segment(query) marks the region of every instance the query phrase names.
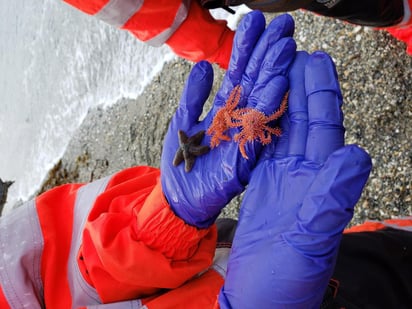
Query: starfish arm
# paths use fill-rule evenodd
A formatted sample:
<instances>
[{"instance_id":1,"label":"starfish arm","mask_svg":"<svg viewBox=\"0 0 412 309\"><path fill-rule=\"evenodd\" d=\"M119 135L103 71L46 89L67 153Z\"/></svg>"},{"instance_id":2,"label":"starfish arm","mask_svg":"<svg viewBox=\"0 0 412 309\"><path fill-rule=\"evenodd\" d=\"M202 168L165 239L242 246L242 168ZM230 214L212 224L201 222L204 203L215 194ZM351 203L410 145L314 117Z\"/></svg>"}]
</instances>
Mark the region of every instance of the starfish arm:
<instances>
[{"instance_id":1,"label":"starfish arm","mask_svg":"<svg viewBox=\"0 0 412 309\"><path fill-rule=\"evenodd\" d=\"M210 147L206 145L203 145L199 146L194 146L190 147L190 153L196 156L199 156L208 153L210 151Z\"/></svg>"},{"instance_id":2,"label":"starfish arm","mask_svg":"<svg viewBox=\"0 0 412 309\"><path fill-rule=\"evenodd\" d=\"M195 162L195 158L194 156L190 156L185 159L185 170L186 172L190 172L191 171L193 167Z\"/></svg>"},{"instance_id":3,"label":"starfish arm","mask_svg":"<svg viewBox=\"0 0 412 309\"><path fill-rule=\"evenodd\" d=\"M205 130L202 130L200 131L191 137L189 138L188 143L191 145L195 145L195 146L200 144L205 135Z\"/></svg>"},{"instance_id":4,"label":"starfish arm","mask_svg":"<svg viewBox=\"0 0 412 309\"><path fill-rule=\"evenodd\" d=\"M238 104L240 100L241 96L242 89L240 85L236 85L232 90L225 104L225 108L226 108L229 110L233 110Z\"/></svg>"},{"instance_id":5,"label":"starfish arm","mask_svg":"<svg viewBox=\"0 0 412 309\"><path fill-rule=\"evenodd\" d=\"M279 136L281 135L281 129L278 127L271 128L269 127L267 128L266 128L269 133L274 135Z\"/></svg>"},{"instance_id":6,"label":"starfish arm","mask_svg":"<svg viewBox=\"0 0 412 309\"><path fill-rule=\"evenodd\" d=\"M281 117L285 112L287 108L288 104L288 100L289 92L287 92L282 101L280 106L277 111L276 111L271 115L268 117L268 121L276 120L277 119Z\"/></svg>"},{"instance_id":7,"label":"starfish arm","mask_svg":"<svg viewBox=\"0 0 412 309\"><path fill-rule=\"evenodd\" d=\"M206 145L200 145L201 142L205 135L206 131L202 130L198 132L192 136L188 137L188 136L184 131L180 130L178 131L179 143L179 147L177 151L173 160L173 165L175 166L179 165L183 161L185 161L185 171L188 172L191 170L195 162L196 157L207 153L210 151L210 147Z\"/></svg>"},{"instance_id":8,"label":"starfish arm","mask_svg":"<svg viewBox=\"0 0 412 309\"><path fill-rule=\"evenodd\" d=\"M179 145L182 146L185 144L187 144L189 139L187 135L184 131L180 130L178 130L178 133Z\"/></svg>"},{"instance_id":9,"label":"starfish arm","mask_svg":"<svg viewBox=\"0 0 412 309\"><path fill-rule=\"evenodd\" d=\"M213 148L217 147L220 143L220 140L216 137L218 136L213 136L210 141L210 147Z\"/></svg>"},{"instance_id":10,"label":"starfish arm","mask_svg":"<svg viewBox=\"0 0 412 309\"><path fill-rule=\"evenodd\" d=\"M247 156L245 148L246 142L245 140L239 142L239 150L243 158L247 160L249 159L248 154Z\"/></svg>"},{"instance_id":11,"label":"starfish arm","mask_svg":"<svg viewBox=\"0 0 412 309\"><path fill-rule=\"evenodd\" d=\"M207 133L207 135L214 135L212 134L216 131L212 126L212 125L208 128Z\"/></svg>"},{"instance_id":12,"label":"starfish arm","mask_svg":"<svg viewBox=\"0 0 412 309\"><path fill-rule=\"evenodd\" d=\"M269 132L263 132L261 136L260 135L260 140L263 145L265 145L269 144L272 140L271 136Z\"/></svg>"},{"instance_id":13,"label":"starfish arm","mask_svg":"<svg viewBox=\"0 0 412 309\"><path fill-rule=\"evenodd\" d=\"M183 153L182 149L179 148L176 152L175 156L173 160L173 164L174 166L178 166L184 159Z\"/></svg>"}]
</instances>

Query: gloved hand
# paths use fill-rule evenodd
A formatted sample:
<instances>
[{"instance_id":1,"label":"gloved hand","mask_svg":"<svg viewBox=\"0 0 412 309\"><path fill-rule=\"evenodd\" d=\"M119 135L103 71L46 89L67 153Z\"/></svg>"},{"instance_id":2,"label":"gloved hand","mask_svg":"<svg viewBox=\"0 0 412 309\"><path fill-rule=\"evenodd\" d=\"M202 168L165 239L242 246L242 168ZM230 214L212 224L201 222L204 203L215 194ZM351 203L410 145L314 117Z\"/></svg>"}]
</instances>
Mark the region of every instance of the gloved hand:
<instances>
[{"instance_id":1,"label":"gloved hand","mask_svg":"<svg viewBox=\"0 0 412 309\"><path fill-rule=\"evenodd\" d=\"M180 131L182 141L191 146L198 145L209 145L211 136L199 133L208 129L216 113L225 103L234 87L240 84L242 88L239 106L255 107L268 114L274 111L279 105L288 86L286 75L289 65L293 61L297 45L292 38L294 27L293 19L288 15L283 15L273 20L265 31L265 20L262 13L255 11L245 16L239 25L235 38L229 68L214 101L213 106L203 121L199 121L203 106L211 90L213 79L213 71L211 65L205 62L198 63L191 72L184 90L179 107L171 121L164 143L161 161L161 181L164 194L174 212L187 223L200 228L208 227L213 223L223 207L235 196L241 193L248 182L250 173L256 163L256 159L262 147L259 143L247 144L245 149L249 159L245 159L240 155L237 141L224 141L218 147L211 149L209 153L197 156L180 164L182 157L174 159L179 147L178 131ZM204 153L204 147L192 148L192 154ZM232 129L226 133L232 137L240 131Z\"/></svg>"},{"instance_id":2,"label":"gloved hand","mask_svg":"<svg viewBox=\"0 0 412 309\"><path fill-rule=\"evenodd\" d=\"M290 72L290 88L288 118L283 125L287 130L278 141L265 148L252 175L241 206L239 220L228 265L226 280L219 297L220 308L318 308L333 271L343 229L352 218L354 206L358 200L371 170L371 159L365 151L354 145L344 146L343 115L341 109L342 98L334 65L328 55L318 51L310 56L299 51Z\"/></svg>"}]
</instances>

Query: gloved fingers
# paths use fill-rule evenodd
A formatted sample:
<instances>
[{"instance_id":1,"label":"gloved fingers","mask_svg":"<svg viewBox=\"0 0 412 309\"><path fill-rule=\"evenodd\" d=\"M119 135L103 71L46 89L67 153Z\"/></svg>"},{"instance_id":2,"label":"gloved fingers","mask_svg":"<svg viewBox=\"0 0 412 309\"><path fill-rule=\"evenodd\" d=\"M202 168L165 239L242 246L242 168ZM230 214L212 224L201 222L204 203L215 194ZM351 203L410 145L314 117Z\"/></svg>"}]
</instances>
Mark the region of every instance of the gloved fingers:
<instances>
[{"instance_id":1,"label":"gloved fingers","mask_svg":"<svg viewBox=\"0 0 412 309\"><path fill-rule=\"evenodd\" d=\"M294 21L292 17L286 13L273 19L259 39L253 52L250 58L241 82L243 88L244 88L246 97L252 91L258 78L261 73L262 64L267 61L266 67L270 66L274 61L270 59L272 55L268 55L267 52L271 50L271 46L276 44L281 38L293 36L294 28ZM289 65L289 62L282 61L284 56L287 58L290 54L286 55L279 55L280 59L274 59L278 61L276 67L270 71L270 74L266 74L269 73L264 70L259 82L262 83L276 75L280 74L285 75ZM287 45L291 48L294 46Z\"/></svg>"},{"instance_id":2,"label":"gloved fingers","mask_svg":"<svg viewBox=\"0 0 412 309\"><path fill-rule=\"evenodd\" d=\"M285 76L279 75L270 80L264 87L253 93L249 98L248 107L254 106L255 110L246 114L243 119L242 123L246 122L251 124L250 127L253 131L259 128L264 137L259 136L260 140L259 142L251 143L247 143L245 148L249 158L256 158L256 154L260 153L259 158L260 161L262 148L261 143L266 146L262 149L266 149L264 157L266 157L276 149L276 143L278 136L270 130L278 130L282 132L283 128L280 127L280 121L285 114L284 105L281 105L288 88L288 81ZM240 129L246 132L251 132L243 127ZM256 102L249 106L250 101ZM255 113L256 110L260 112Z\"/></svg>"},{"instance_id":3,"label":"gloved fingers","mask_svg":"<svg viewBox=\"0 0 412 309\"><path fill-rule=\"evenodd\" d=\"M293 38L289 37L279 39L276 43L269 47L263 60L259 74L253 88L252 93L259 90L259 88L263 87L267 84L269 80L275 76L280 75L286 76L288 69L293 61L296 54L296 44Z\"/></svg>"},{"instance_id":4,"label":"gloved fingers","mask_svg":"<svg viewBox=\"0 0 412 309\"><path fill-rule=\"evenodd\" d=\"M308 130L305 155L306 160L322 163L327 159L330 154L344 145L344 139L343 114L341 110L342 100L337 74L334 64L330 56L322 52L316 52L309 56L305 70L305 83L306 95L308 99Z\"/></svg>"},{"instance_id":5,"label":"gloved fingers","mask_svg":"<svg viewBox=\"0 0 412 309\"><path fill-rule=\"evenodd\" d=\"M278 114L280 114L271 120L261 124L273 127L278 127L283 118L279 118L286 113L282 112L281 105L288 88L288 80L284 74L295 56L296 48L296 42L291 38L281 38L276 44L269 46L268 50L266 54L257 80L252 91L247 99L247 107L254 108L262 112L268 117ZM277 151L276 141L279 139L276 135L272 134L265 130L264 133L271 136L271 143L265 147L263 157L269 157L278 152ZM287 139L285 138L286 132L284 126L287 122L280 127L284 143ZM277 120L275 124L273 120Z\"/></svg>"},{"instance_id":6,"label":"gloved fingers","mask_svg":"<svg viewBox=\"0 0 412 309\"><path fill-rule=\"evenodd\" d=\"M221 87L217 95L219 99L215 104L223 105L228 97L233 87L239 84L241 80L251 55L259 38L265 29L265 18L260 11L252 11L243 17L239 25L235 34L229 67L227 71Z\"/></svg>"},{"instance_id":7,"label":"gloved fingers","mask_svg":"<svg viewBox=\"0 0 412 309\"><path fill-rule=\"evenodd\" d=\"M300 51L296 55L295 59L291 67L289 74L289 81L290 87L288 99L289 132L288 136L289 140L287 155L292 156L304 156L305 152L308 129L308 107L305 89L305 66L309 56L307 52Z\"/></svg>"},{"instance_id":8,"label":"gloved fingers","mask_svg":"<svg viewBox=\"0 0 412 309\"><path fill-rule=\"evenodd\" d=\"M355 145L349 145L338 150L331 154L319 172L309 189L303 201L302 206L298 213L296 227L294 230L287 234L287 241L291 243L296 249L301 251L306 255L326 255L332 248L338 239L334 236L339 236L353 216L353 208L358 201L369 176L372 166L370 156L362 149Z\"/></svg>"},{"instance_id":9,"label":"gloved fingers","mask_svg":"<svg viewBox=\"0 0 412 309\"><path fill-rule=\"evenodd\" d=\"M268 116L275 112L279 108L286 93L288 89L288 79L284 76L276 76L266 83L264 87L260 87L252 92L248 99L247 107L253 107L262 112L267 116Z\"/></svg>"},{"instance_id":10,"label":"gloved fingers","mask_svg":"<svg viewBox=\"0 0 412 309\"><path fill-rule=\"evenodd\" d=\"M289 83L288 108L287 112L281 116L280 121L281 137L273 137L273 141L262 150L259 160L262 160L270 158L282 158L288 155L288 151L290 148L290 137L292 125L296 126L296 113L290 113L291 95L292 93L292 105L304 105L306 108L306 97L304 91L304 80L303 76L304 70L303 71L305 61L304 54L300 53L297 53L297 57L292 67L302 67L301 72L300 71L302 77L293 81L294 90L292 87L291 79L289 77ZM255 108L264 111L267 115L274 111L272 106L258 103ZM285 94L284 92L274 92L273 97L278 99L276 101L282 100ZM303 103L300 95L296 99L295 93L300 91L303 90ZM299 132L304 134L303 149L305 148L306 135L305 132ZM282 75L275 78L277 84L283 77ZM291 123L291 117L295 117L293 119L295 123ZM253 100L255 91L251 95ZM296 134L296 129L291 133ZM279 102L276 106L277 108L280 104ZM295 111L296 107L292 106ZM264 100L260 100L261 102L265 102ZM296 75L298 72L292 74ZM299 128L303 126L300 124Z\"/></svg>"},{"instance_id":11,"label":"gloved fingers","mask_svg":"<svg viewBox=\"0 0 412 309\"><path fill-rule=\"evenodd\" d=\"M202 112L204 103L205 103L210 93L213 83L213 68L207 61L201 61L194 66L189 75L177 110L172 120L172 127L176 126L181 130L186 131L196 124Z\"/></svg>"},{"instance_id":12,"label":"gloved fingers","mask_svg":"<svg viewBox=\"0 0 412 309\"><path fill-rule=\"evenodd\" d=\"M282 116L280 121L281 135L280 137L276 139L276 145L273 149L271 158L280 159L286 157L289 148L290 130L290 121L288 113L287 113Z\"/></svg>"},{"instance_id":13,"label":"gloved fingers","mask_svg":"<svg viewBox=\"0 0 412 309\"><path fill-rule=\"evenodd\" d=\"M267 84L277 76L285 76L288 68L294 59L296 51L296 44L293 38L288 37L286 38L282 38L277 42L269 47L265 55L255 83L251 91L247 101L247 107L256 108L268 115L272 113L282 100L284 96L285 92L280 93L278 92L268 96L269 101L263 101L256 98L261 98L261 93L266 91ZM246 89L244 93L247 93Z\"/></svg>"},{"instance_id":14,"label":"gloved fingers","mask_svg":"<svg viewBox=\"0 0 412 309\"><path fill-rule=\"evenodd\" d=\"M306 63L308 56L307 52L299 51L296 55L288 75L289 79L288 109L286 115L282 117L281 122L282 134L278 140L274 154L274 158L279 159L288 156L303 156L306 148L307 128L307 102L304 83L304 72Z\"/></svg>"},{"instance_id":15,"label":"gloved fingers","mask_svg":"<svg viewBox=\"0 0 412 309\"><path fill-rule=\"evenodd\" d=\"M271 203L273 199L276 173L275 169L276 167L272 160L262 160L259 162L259 166L254 169L247 189L244 195L241 205L239 215L239 224L236 233L238 234L246 233L251 229L252 229L260 222L266 220L267 222L267 209L277 203ZM263 203L256 200L257 195L262 199Z\"/></svg>"}]
</instances>

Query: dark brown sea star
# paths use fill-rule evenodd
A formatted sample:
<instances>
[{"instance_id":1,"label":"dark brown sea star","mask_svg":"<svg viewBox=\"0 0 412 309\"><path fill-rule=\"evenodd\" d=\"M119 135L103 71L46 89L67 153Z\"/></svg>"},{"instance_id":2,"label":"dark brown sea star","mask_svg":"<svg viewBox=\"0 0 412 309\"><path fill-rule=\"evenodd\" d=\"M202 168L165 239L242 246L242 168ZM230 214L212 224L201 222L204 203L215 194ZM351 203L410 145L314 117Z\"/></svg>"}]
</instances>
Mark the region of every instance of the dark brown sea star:
<instances>
[{"instance_id":1,"label":"dark brown sea star","mask_svg":"<svg viewBox=\"0 0 412 309\"><path fill-rule=\"evenodd\" d=\"M176 166L180 164L181 162L185 161L185 171L190 172L194 165L196 157L207 153L210 151L210 147L206 145L200 145L201 142L205 134L204 130L198 132L194 135L189 137L184 131L180 130L178 132L179 143L179 147L176 153L173 161L173 165Z\"/></svg>"}]
</instances>

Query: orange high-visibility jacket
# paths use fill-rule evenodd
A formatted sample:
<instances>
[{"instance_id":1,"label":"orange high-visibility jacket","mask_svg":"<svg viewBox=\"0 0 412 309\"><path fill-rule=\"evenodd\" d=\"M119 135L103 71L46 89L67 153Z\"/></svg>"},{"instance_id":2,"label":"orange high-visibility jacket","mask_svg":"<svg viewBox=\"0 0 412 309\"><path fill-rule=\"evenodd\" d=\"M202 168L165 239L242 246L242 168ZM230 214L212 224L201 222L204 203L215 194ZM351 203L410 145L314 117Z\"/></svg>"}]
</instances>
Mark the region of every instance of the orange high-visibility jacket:
<instances>
[{"instance_id":1,"label":"orange high-visibility jacket","mask_svg":"<svg viewBox=\"0 0 412 309\"><path fill-rule=\"evenodd\" d=\"M120 172L112 176L85 185L77 184L63 185L43 194L36 199L18 208L0 219L0 309L17 308L172 308L212 308L216 302L223 280L229 248L216 249L217 230L215 226L201 230L186 224L172 212L161 191L158 169L147 167L135 167Z\"/></svg>"},{"instance_id":2,"label":"orange high-visibility jacket","mask_svg":"<svg viewBox=\"0 0 412 309\"><path fill-rule=\"evenodd\" d=\"M208 10L201 7L197 0L138 0L134 1L128 0L63 0L82 11L119 28L129 31L140 40L154 46L159 46L165 43L170 46L177 55L192 61L207 60L212 63L217 63L223 68L227 68L231 52L234 33L227 26L225 21L214 19Z\"/></svg>"},{"instance_id":3,"label":"orange high-visibility jacket","mask_svg":"<svg viewBox=\"0 0 412 309\"><path fill-rule=\"evenodd\" d=\"M162 193L159 179L160 173L158 169L142 166L124 170L112 176L86 184L74 184L64 185L51 190L0 218L0 309L72 308L119 309L128 308L186 308L197 309L218 308L217 298L223 282L235 226L230 224L220 228L218 240L216 224L207 229L198 229L186 224L172 212ZM367 244L385 244L380 242L371 242L369 236L361 233L367 231L377 231L389 228L412 232L412 217L382 222L370 222L346 231L351 233L344 235L343 248L345 248L345 235L356 235L367 240L359 248L360 252L368 251ZM344 293L353 284L344 284L348 279L341 274L351 273L352 264L346 265L347 258L355 258L355 263L362 262L364 266L368 259L383 261L385 256L395 257L395 253L387 251L383 245L383 251L366 258L363 253L358 260L350 254L353 247L349 242L347 251L340 252L334 278L343 284L336 294ZM396 274L410 271L409 261L406 266L397 263L385 266L383 270L391 266ZM412 283L397 292L412 288ZM361 284L360 289L368 289L367 284ZM400 259L408 252L401 250Z\"/></svg>"}]
</instances>

